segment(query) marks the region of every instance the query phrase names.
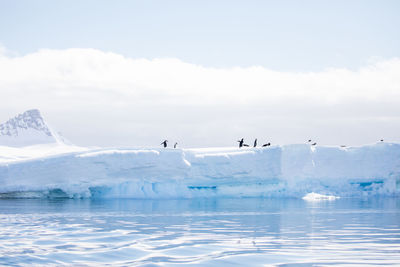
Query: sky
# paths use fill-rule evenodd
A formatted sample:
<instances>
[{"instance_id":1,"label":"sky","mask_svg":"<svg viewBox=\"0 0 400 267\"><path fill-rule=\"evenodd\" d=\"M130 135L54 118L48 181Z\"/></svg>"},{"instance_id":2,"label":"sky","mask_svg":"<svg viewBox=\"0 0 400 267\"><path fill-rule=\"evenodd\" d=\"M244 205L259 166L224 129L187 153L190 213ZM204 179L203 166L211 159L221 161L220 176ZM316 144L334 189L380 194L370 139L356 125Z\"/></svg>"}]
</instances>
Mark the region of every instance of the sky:
<instances>
[{"instance_id":1,"label":"sky","mask_svg":"<svg viewBox=\"0 0 400 267\"><path fill-rule=\"evenodd\" d=\"M400 1L324 1L150 1L22 1L0 0L0 123L30 108L38 108L51 126L78 145L124 146L157 146L164 138L183 147L219 146L236 145L236 140L243 137L249 144L257 137L260 143L269 142L276 144L303 143L310 138L323 145L357 145L376 142L379 138L400 143Z\"/></svg>"}]
</instances>

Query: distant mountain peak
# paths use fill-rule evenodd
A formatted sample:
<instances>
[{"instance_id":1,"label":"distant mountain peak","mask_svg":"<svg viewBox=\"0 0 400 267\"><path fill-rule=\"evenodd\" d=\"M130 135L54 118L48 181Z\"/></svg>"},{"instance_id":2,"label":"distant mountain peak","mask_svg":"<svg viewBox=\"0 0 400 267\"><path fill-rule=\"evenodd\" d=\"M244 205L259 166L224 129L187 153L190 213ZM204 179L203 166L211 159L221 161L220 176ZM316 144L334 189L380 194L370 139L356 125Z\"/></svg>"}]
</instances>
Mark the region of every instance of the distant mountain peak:
<instances>
[{"instance_id":1,"label":"distant mountain peak","mask_svg":"<svg viewBox=\"0 0 400 267\"><path fill-rule=\"evenodd\" d=\"M24 112L10 119L6 122L0 125L0 145L5 146L17 146L17 147L33 145L40 144L57 143L62 144L64 143L63 138L56 133L52 131L50 127L47 125L38 109L32 109Z\"/></svg>"},{"instance_id":2,"label":"distant mountain peak","mask_svg":"<svg viewBox=\"0 0 400 267\"><path fill-rule=\"evenodd\" d=\"M44 121L38 109L31 109L33 110L28 110L21 114L19 114L13 118L2 124L0 124L0 137L5 135L10 136L17 137L22 129L26 130L31 128L44 133L48 136L51 136L51 133L48 127Z\"/></svg>"}]
</instances>

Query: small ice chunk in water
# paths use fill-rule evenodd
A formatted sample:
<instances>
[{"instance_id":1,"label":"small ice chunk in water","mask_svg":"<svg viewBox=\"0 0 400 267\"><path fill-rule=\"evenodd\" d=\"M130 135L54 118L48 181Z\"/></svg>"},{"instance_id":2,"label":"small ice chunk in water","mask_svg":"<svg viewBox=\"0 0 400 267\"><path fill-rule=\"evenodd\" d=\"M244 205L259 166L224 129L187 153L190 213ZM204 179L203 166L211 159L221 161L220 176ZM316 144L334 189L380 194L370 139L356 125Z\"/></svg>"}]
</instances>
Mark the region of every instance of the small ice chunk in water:
<instances>
[{"instance_id":1,"label":"small ice chunk in water","mask_svg":"<svg viewBox=\"0 0 400 267\"><path fill-rule=\"evenodd\" d=\"M329 195L324 195L312 192L307 194L301 199L308 201L320 201L327 200L331 201L332 200L338 199L341 197Z\"/></svg>"}]
</instances>

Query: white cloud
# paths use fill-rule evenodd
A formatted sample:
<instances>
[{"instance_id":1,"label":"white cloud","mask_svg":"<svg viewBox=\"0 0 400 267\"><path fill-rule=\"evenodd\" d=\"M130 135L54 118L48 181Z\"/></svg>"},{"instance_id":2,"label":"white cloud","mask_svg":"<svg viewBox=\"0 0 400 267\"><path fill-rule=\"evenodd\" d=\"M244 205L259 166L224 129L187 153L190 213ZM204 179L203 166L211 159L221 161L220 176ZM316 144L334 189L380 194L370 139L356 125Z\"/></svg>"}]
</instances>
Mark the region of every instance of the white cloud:
<instances>
[{"instance_id":1,"label":"white cloud","mask_svg":"<svg viewBox=\"0 0 400 267\"><path fill-rule=\"evenodd\" d=\"M228 145L234 139L243 136L271 139L284 143L299 142L313 136L326 143L347 142L356 144L371 141L383 136L396 139L394 132L400 130L400 59L376 61L356 71L344 69L330 69L320 72L299 73L279 72L256 66L247 68L208 68L171 58L147 60L127 58L118 54L89 49L43 50L23 56L7 56L4 49L0 49L0 120L5 120L15 112L21 112L28 108L36 107L42 110L54 126L64 132L67 137L81 144L119 144L146 145L168 136L184 141L187 145Z\"/></svg>"}]
</instances>

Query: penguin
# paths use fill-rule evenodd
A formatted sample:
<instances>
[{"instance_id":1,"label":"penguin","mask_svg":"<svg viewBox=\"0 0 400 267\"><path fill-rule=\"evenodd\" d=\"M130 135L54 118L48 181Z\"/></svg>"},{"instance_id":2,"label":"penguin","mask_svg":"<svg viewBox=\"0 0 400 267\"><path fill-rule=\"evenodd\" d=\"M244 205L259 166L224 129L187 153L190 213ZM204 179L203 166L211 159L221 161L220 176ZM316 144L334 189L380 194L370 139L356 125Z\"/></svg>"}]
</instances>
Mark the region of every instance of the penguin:
<instances>
[{"instance_id":1,"label":"penguin","mask_svg":"<svg viewBox=\"0 0 400 267\"><path fill-rule=\"evenodd\" d=\"M262 147L266 147L271 145L271 143L265 143L267 144L263 144Z\"/></svg>"},{"instance_id":2,"label":"penguin","mask_svg":"<svg viewBox=\"0 0 400 267\"><path fill-rule=\"evenodd\" d=\"M241 148L242 147L244 142L244 138L240 139L242 140L236 141L239 142L239 148Z\"/></svg>"},{"instance_id":3,"label":"penguin","mask_svg":"<svg viewBox=\"0 0 400 267\"><path fill-rule=\"evenodd\" d=\"M248 147L250 146L247 144L243 144L243 146Z\"/></svg>"},{"instance_id":4,"label":"penguin","mask_svg":"<svg viewBox=\"0 0 400 267\"><path fill-rule=\"evenodd\" d=\"M167 146L167 144L168 140L164 140L161 144L164 146L165 149Z\"/></svg>"},{"instance_id":5,"label":"penguin","mask_svg":"<svg viewBox=\"0 0 400 267\"><path fill-rule=\"evenodd\" d=\"M379 140L382 142L385 140L383 139Z\"/></svg>"},{"instance_id":6,"label":"penguin","mask_svg":"<svg viewBox=\"0 0 400 267\"><path fill-rule=\"evenodd\" d=\"M311 145L314 146L318 144L316 142Z\"/></svg>"},{"instance_id":7,"label":"penguin","mask_svg":"<svg viewBox=\"0 0 400 267\"><path fill-rule=\"evenodd\" d=\"M253 148L254 147L258 146L257 145L257 137L254 142Z\"/></svg>"},{"instance_id":8,"label":"penguin","mask_svg":"<svg viewBox=\"0 0 400 267\"><path fill-rule=\"evenodd\" d=\"M313 140L309 139L308 142L309 143Z\"/></svg>"},{"instance_id":9,"label":"penguin","mask_svg":"<svg viewBox=\"0 0 400 267\"><path fill-rule=\"evenodd\" d=\"M177 142L174 144L174 148L176 148L178 143Z\"/></svg>"}]
</instances>

